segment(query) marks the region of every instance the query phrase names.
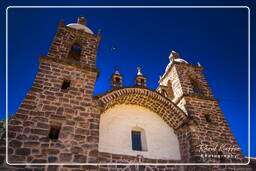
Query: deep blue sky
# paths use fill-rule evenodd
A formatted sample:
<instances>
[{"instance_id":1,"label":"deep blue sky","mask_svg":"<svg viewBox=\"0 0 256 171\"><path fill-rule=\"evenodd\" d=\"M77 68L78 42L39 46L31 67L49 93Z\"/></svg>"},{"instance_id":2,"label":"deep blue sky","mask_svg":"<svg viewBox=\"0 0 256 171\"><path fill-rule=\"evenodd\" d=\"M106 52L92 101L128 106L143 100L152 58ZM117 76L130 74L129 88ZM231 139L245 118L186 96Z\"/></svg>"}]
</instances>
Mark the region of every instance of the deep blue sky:
<instances>
[{"instance_id":1,"label":"deep blue sky","mask_svg":"<svg viewBox=\"0 0 256 171\"><path fill-rule=\"evenodd\" d=\"M142 72L148 79L148 87L152 89L156 89L159 79L159 75L163 74L165 68L169 61L168 57L171 50L179 52L182 58L195 65L199 61L204 68L204 73L213 92L216 98L220 100L220 106L237 140L245 155L247 155L248 104L247 100L248 84L248 50L248 29L247 24L248 18L248 12L247 8L239 9L122 9L85 9L10 9L8 21L9 23L9 57L8 55L9 63L9 114L14 114L32 84L38 69L38 59L39 55L46 55L52 40L57 30L58 21L62 18L65 20L65 24L76 22L77 16L84 14L88 20L88 27L97 33L98 29L103 29L102 38L97 58L97 67L100 71L100 76L96 83L95 90L95 94L101 94L108 90L110 86L110 76L114 72L114 68L117 64L124 79L124 86L133 86L137 66L142 66ZM5 80L5 58L0 60L1 70L1 79ZM5 114L5 105L4 98L1 98L1 109L0 118L4 118ZM253 134L251 145L255 148L251 150L252 155L256 157L255 142L255 137ZM5 47L1 45L1 55L5 57ZM3 37L6 31L2 25L1 30ZM0 88L4 94L5 88L3 83ZM111 51L112 46L116 47L117 51ZM252 65L254 65L253 52L252 50ZM251 72L253 78L255 71ZM255 85L254 80L251 86ZM27 3L33 5L39 5L37 4Z\"/></svg>"}]
</instances>

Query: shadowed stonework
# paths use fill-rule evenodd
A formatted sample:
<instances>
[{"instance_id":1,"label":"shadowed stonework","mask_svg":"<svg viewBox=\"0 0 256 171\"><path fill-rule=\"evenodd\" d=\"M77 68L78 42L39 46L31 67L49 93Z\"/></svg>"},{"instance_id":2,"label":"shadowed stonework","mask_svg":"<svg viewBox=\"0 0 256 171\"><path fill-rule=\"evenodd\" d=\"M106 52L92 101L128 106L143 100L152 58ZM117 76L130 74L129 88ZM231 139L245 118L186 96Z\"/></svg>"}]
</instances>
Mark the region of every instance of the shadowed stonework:
<instances>
[{"instance_id":1,"label":"shadowed stonework","mask_svg":"<svg viewBox=\"0 0 256 171\"><path fill-rule=\"evenodd\" d=\"M247 163L219 107L218 102L215 98L202 72L204 67L192 65L180 57L177 52L172 51L170 55L170 61L159 81L159 86L156 91L146 88L147 77L143 75L139 67L135 81L135 85L131 87L122 87L122 77L117 68L111 79L111 90L101 95L93 96L94 85L99 75L96 65L96 57L101 37L100 32L96 35L85 25L87 20L83 17L79 17L77 23L65 26L63 21L60 22L56 35L49 50L48 55L40 57L39 69L33 84L16 113L9 121L8 128L8 157L5 161L6 136L2 135L0 143L0 155L1 163L0 170L55 170L59 171L78 170L110 170L139 171L167 170L180 171L251 170L250 166L178 166L174 163ZM124 142L121 136L112 136L113 141L120 141L121 146L115 146L116 150L110 151L99 151L99 141L103 142L103 146L111 147L111 144L104 144L108 138L99 133L103 131L108 136L114 131L122 135L127 135ZM158 154L156 158L149 158L144 156L154 156L151 151L169 151L166 146L157 146L153 143L160 143L167 139L177 143L172 149L181 154L165 155ZM105 115L107 128L101 125L101 120L104 113L121 105L125 106L127 110L123 113L117 110L114 118L107 118L113 115ZM128 115L132 105L148 117L144 120L134 113L133 119L127 118L127 125L120 116ZM142 147L135 150L131 148L132 139L131 134L135 127L137 132L137 138L143 136L139 142ZM137 165L124 166L116 164L112 166L104 165L111 163L153 163L160 164L173 163L168 165L150 166L146 164L141 166ZM6 160L10 163L35 163L39 165L16 166L7 164ZM71 163L82 164L86 163L103 164L99 165L70 166ZM65 165L39 166L47 163L69 163ZM121 119L124 125L112 127L117 119ZM173 132L164 134L164 124ZM163 121L163 125L153 125L161 123L159 119ZM117 154L121 150L127 154ZM167 157L172 155L176 160Z\"/></svg>"}]
</instances>

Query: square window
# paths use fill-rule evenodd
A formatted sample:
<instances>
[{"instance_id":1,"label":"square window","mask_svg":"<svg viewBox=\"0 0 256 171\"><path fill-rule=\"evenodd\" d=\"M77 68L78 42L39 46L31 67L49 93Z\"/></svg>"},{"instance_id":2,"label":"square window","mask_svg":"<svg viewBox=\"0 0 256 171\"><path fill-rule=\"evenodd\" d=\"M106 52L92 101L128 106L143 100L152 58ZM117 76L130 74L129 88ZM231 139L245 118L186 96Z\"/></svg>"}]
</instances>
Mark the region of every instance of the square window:
<instances>
[{"instance_id":1,"label":"square window","mask_svg":"<svg viewBox=\"0 0 256 171\"><path fill-rule=\"evenodd\" d=\"M53 139L57 140L59 136L61 126L55 125L54 125L50 126L49 136L48 134L49 139Z\"/></svg>"},{"instance_id":2,"label":"square window","mask_svg":"<svg viewBox=\"0 0 256 171\"><path fill-rule=\"evenodd\" d=\"M64 90L68 89L70 86L70 82L72 81L68 80L64 80L62 84L61 89Z\"/></svg>"}]
</instances>

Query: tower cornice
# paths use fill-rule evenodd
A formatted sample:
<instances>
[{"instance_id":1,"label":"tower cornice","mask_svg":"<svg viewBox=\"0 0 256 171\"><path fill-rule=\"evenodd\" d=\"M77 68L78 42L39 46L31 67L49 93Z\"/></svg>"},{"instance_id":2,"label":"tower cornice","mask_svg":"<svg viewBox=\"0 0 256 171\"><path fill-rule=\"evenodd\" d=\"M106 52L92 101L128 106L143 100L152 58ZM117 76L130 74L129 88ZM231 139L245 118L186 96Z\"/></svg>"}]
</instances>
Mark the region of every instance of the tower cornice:
<instances>
[{"instance_id":1,"label":"tower cornice","mask_svg":"<svg viewBox=\"0 0 256 171\"><path fill-rule=\"evenodd\" d=\"M83 67L71 64L72 63L68 64L67 62L58 60L54 58L49 57L44 55L41 55L39 58L40 63L41 61L45 61L53 63L60 64L70 67L75 68L83 72L88 72L97 73L97 78L98 78L100 71L98 69L94 68Z\"/></svg>"},{"instance_id":2,"label":"tower cornice","mask_svg":"<svg viewBox=\"0 0 256 171\"><path fill-rule=\"evenodd\" d=\"M221 100L210 97L203 96L199 96L192 94L184 94L173 103L177 104L184 98L194 98L203 100L214 101L218 102Z\"/></svg>"}]
</instances>

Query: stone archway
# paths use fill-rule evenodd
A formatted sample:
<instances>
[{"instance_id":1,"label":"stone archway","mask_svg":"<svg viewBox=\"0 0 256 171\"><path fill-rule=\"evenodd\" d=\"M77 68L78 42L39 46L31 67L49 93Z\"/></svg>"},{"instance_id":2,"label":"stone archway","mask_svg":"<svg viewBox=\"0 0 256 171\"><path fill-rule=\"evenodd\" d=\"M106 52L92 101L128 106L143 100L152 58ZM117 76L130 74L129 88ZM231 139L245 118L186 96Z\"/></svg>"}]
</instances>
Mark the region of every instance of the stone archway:
<instances>
[{"instance_id":1,"label":"stone archway","mask_svg":"<svg viewBox=\"0 0 256 171\"><path fill-rule=\"evenodd\" d=\"M181 126L184 121L186 120L187 116L183 111L172 102L170 100L163 96L159 93L155 91L153 91L147 88L131 87L125 87L118 89L109 91L102 95L98 96L99 100L102 104L104 109L102 110L104 111L118 104L127 104L138 105L146 108L158 114L168 125L174 129L176 129Z\"/></svg>"}]
</instances>

